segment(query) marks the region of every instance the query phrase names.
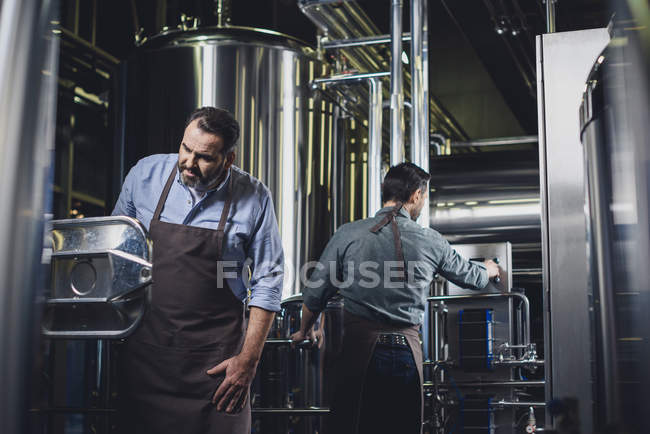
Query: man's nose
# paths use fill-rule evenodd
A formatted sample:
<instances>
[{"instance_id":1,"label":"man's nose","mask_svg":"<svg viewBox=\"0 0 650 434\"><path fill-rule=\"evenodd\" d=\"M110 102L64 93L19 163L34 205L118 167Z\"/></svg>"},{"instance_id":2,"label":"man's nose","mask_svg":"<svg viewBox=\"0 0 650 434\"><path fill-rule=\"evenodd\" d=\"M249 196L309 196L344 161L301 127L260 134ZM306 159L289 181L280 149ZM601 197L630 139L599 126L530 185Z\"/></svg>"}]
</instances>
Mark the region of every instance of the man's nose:
<instances>
[{"instance_id":1,"label":"man's nose","mask_svg":"<svg viewBox=\"0 0 650 434\"><path fill-rule=\"evenodd\" d=\"M192 168L196 166L197 160L196 155L195 157L194 153L189 153L187 156L187 158L186 163L187 167Z\"/></svg>"}]
</instances>

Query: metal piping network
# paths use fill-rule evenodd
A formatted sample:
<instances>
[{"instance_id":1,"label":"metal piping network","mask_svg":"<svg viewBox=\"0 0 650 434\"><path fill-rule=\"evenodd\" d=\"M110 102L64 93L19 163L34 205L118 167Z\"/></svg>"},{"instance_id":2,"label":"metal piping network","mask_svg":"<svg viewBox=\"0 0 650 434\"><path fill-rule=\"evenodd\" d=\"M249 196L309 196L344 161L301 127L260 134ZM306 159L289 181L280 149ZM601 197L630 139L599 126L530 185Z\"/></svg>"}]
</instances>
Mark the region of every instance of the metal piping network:
<instances>
[{"instance_id":1,"label":"metal piping network","mask_svg":"<svg viewBox=\"0 0 650 434\"><path fill-rule=\"evenodd\" d=\"M461 295L432 296L427 298L427 301L445 301L490 298L517 298L521 300L524 306L525 320L525 325L524 342L521 344L528 347L530 343L530 304L528 299L524 294L513 292L509 292L507 293L491 293L483 294ZM515 365L518 361L520 365L543 364L543 361L539 360L534 361L530 360L519 360L515 361L506 361L511 363L498 362L501 364Z\"/></svg>"},{"instance_id":2,"label":"metal piping network","mask_svg":"<svg viewBox=\"0 0 650 434\"><path fill-rule=\"evenodd\" d=\"M429 110L428 101L429 97L428 86L428 0L411 0L411 57L410 61L411 71L411 136L410 159L412 163L417 165L429 173ZM429 210L429 191L427 187L424 206L418 219L418 223L424 227L429 227L430 223Z\"/></svg>"},{"instance_id":3,"label":"metal piping network","mask_svg":"<svg viewBox=\"0 0 650 434\"><path fill-rule=\"evenodd\" d=\"M378 71L384 69L384 65L390 61L376 45L391 42L391 35L381 35L379 30L356 1L308 0L297 0L300 9L317 27L323 36L318 46L323 49L341 49L349 62L350 66L360 71ZM447 112L442 104L431 96L428 101L430 120L436 124L436 129L457 140L468 140L469 138L455 119ZM403 81L409 83L411 79L410 69L403 65ZM410 98L411 89L410 85L405 88L403 93L405 102ZM385 123L384 133L387 138L390 134L389 121ZM408 41L411 36L407 33L402 33L402 41ZM389 99L390 95L385 89L384 99Z\"/></svg>"},{"instance_id":4,"label":"metal piping network","mask_svg":"<svg viewBox=\"0 0 650 434\"><path fill-rule=\"evenodd\" d=\"M403 82L403 76L401 55L402 51L402 0L391 0L391 92L390 111L391 115L390 122L390 165L393 166L404 161L404 105Z\"/></svg>"},{"instance_id":5,"label":"metal piping network","mask_svg":"<svg viewBox=\"0 0 650 434\"><path fill-rule=\"evenodd\" d=\"M381 78L391 74L385 72L360 74L329 78L317 79L312 82L312 89L317 89L319 85L324 85L345 82L367 80L369 85L369 112L368 116L369 122L368 126L369 136L368 165L367 163L369 192L368 193L368 215L372 215L381 208L381 159L382 137L382 102L383 98Z\"/></svg>"}]
</instances>

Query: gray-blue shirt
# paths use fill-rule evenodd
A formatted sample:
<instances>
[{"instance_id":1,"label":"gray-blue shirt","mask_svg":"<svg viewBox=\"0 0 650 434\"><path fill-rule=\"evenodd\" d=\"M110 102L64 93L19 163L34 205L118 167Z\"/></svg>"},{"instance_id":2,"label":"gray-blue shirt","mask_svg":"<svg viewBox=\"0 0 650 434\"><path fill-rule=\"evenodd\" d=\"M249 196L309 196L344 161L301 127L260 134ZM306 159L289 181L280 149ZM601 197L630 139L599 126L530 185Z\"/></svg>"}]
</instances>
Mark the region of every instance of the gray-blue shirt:
<instances>
[{"instance_id":1,"label":"gray-blue shirt","mask_svg":"<svg viewBox=\"0 0 650 434\"><path fill-rule=\"evenodd\" d=\"M331 297L338 291L343 296L345 311L376 321L403 324L419 324L423 321L425 304L434 275L438 273L452 282L471 289L483 289L488 283L488 274L483 264L471 262L461 257L439 233L430 228L423 228L411 219L407 211L402 209L396 218L401 237L407 276L406 282L398 278L397 261L392 229L390 223L375 233L369 232L385 215L389 207L381 210L373 217L343 225L338 229L329 242L303 290L304 303L313 313L322 311Z\"/></svg>"},{"instance_id":2,"label":"gray-blue shirt","mask_svg":"<svg viewBox=\"0 0 650 434\"><path fill-rule=\"evenodd\" d=\"M227 224L223 260L226 279L235 296L242 301L247 297L247 286L251 291L250 306L256 306L271 311L279 312L283 280L283 251L276 218L270 192L264 184L249 174L232 165L225 180L217 187L209 191L195 203L188 187L183 184L179 174L172 186L160 218L164 222L188 225L212 229L217 229L224 204L229 177L233 176L233 200ZM178 154L159 154L143 158L130 171L125 180L118 200L112 214L136 217L148 229L163 188L174 166L178 161ZM250 269L251 275L249 282L247 265Z\"/></svg>"}]
</instances>

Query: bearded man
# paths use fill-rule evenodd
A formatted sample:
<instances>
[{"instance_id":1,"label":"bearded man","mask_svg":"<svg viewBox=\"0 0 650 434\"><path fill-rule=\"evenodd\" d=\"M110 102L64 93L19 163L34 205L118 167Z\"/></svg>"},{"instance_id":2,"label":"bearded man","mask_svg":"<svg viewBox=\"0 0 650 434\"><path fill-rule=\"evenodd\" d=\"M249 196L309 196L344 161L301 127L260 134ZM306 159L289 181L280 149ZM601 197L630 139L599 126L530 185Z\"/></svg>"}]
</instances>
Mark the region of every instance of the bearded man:
<instances>
[{"instance_id":1,"label":"bearded man","mask_svg":"<svg viewBox=\"0 0 650 434\"><path fill-rule=\"evenodd\" d=\"M151 305L142 323L121 349L119 358L120 432L145 433L250 433L250 410L249 389L275 312L279 311L283 276L283 253L274 208L268 188L252 176L233 165L240 126L228 111L212 107L201 107L190 114L177 154L152 155L139 161L128 174L113 213L137 218L148 228L153 244L153 285ZM247 299L250 310L247 320L245 303Z\"/></svg>"}]
</instances>

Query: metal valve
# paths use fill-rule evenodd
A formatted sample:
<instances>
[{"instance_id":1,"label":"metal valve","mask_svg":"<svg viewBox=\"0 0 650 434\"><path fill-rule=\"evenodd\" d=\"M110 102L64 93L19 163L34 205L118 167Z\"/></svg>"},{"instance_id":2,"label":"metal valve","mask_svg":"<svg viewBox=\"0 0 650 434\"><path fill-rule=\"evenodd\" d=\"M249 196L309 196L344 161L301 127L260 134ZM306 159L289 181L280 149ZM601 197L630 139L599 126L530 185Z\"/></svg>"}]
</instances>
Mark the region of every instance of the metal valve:
<instances>
[{"instance_id":1,"label":"metal valve","mask_svg":"<svg viewBox=\"0 0 650 434\"><path fill-rule=\"evenodd\" d=\"M531 405L529 408L528 422L526 426L526 433L534 433L536 430L536 419L534 411L534 409Z\"/></svg>"}]
</instances>

